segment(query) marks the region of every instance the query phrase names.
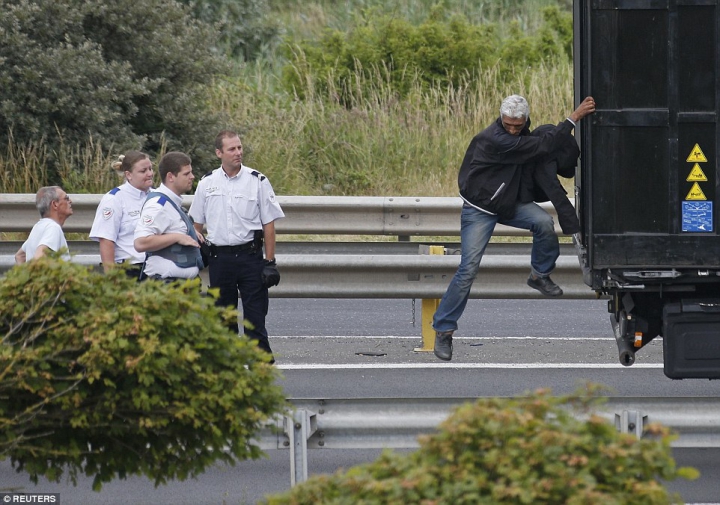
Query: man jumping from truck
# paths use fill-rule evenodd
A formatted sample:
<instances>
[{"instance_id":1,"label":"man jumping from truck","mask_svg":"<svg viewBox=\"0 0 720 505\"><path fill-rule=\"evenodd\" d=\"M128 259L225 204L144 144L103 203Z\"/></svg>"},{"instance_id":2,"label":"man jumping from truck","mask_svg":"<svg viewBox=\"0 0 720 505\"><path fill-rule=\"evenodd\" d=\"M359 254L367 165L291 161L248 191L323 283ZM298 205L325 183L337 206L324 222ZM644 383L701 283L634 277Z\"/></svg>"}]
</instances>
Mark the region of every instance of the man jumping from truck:
<instances>
[{"instance_id":1,"label":"man jumping from truck","mask_svg":"<svg viewBox=\"0 0 720 505\"><path fill-rule=\"evenodd\" d=\"M519 198L521 177L524 167L550 156L566 141L578 121L595 111L595 101L588 96L568 118L542 135L530 135L529 105L524 97L512 95L504 99L500 108L500 117L471 140L459 171L458 182L461 197L464 202L461 214L461 262L434 315L433 324L436 334L434 353L440 360L452 360L452 335L466 306L472 285L479 269L480 262L497 223L532 231L533 237L531 260L531 272L526 284L547 296L560 296L564 292L549 278L559 254L559 244L552 217L534 202L522 203Z\"/></svg>"}]
</instances>

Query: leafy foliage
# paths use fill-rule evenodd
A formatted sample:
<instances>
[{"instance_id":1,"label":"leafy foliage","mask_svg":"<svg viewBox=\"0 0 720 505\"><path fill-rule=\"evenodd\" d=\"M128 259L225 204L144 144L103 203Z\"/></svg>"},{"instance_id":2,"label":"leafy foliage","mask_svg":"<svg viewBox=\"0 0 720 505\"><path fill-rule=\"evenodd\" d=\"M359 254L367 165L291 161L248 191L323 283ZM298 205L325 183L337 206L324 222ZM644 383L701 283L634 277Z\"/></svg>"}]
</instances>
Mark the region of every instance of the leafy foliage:
<instances>
[{"instance_id":1,"label":"leafy foliage","mask_svg":"<svg viewBox=\"0 0 720 505\"><path fill-rule=\"evenodd\" d=\"M446 20L442 8L436 7L422 24L415 26L405 19L370 11L358 26L351 31L327 30L319 41L302 41L295 47L287 48L289 62L283 70L283 81L287 89L306 99L311 92L321 93L348 106L368 94L359 75L366 78L380 76L371 80L384 82L401 96L406 96L415 77L421 80L427 89L435 87L460 87L468 76L475 76L480 70L499 65L501 82L508 82L529 68L562 60L567 61L571 56L572 17L554 6L544 9L545 23L536 35L525 34L518 23L513 23L508 37L501 37L495 24L489 23L478 25L471 24L465 17L455 15Z\"/></svg>"},{"instance_id":2,"label":"leafy foliage","mask_svg":"<svg viewBox=\"0 0 720 505\"><path fill-rule=\"evenodd\" d=\"M170 284L149 281L138 284L119 268L107 275L48 256L11 269L0 282L0 454L37 481L39 475L58 482L65 470L74 482L78 474L93 476L96 490L111 479L143 474L158 484L199 474L216 460L232 463L237 459L258 458L262 453L252 439L269 417L286 409L282 390L274 383L278 374L252 340L235 336L223 324L224 318L237 316L236 311L215 308L212 297L202 295L198 281Z\"/></svg>"},{"instance_id":3,"label":"leafy foliage","mask_svg":"<svg viewBox=\"0 0 720 505\"><path fill-rule=\"evenodd\" d=\"M44 138L53 150L63 141L67 144L85 144L90 137L121 152L130 148L139 148L153 152L160 151L162 135L168 150L179 149L201 158L213 155L212 142L219 118L209 110L204 96L206 87L215 76L222 75L226 69L224 62L212 51L212 27L191 18L175 0L0 0L0 62L4 70L0 76L0 143L4 144L10 134L21 145Z\"/></svg>"},{"instance_id":4,"label":"leafy foliage","mask_svg":"<svg viewBox=\"0 0 720 505\"><path fill-rule=\"evenodd\" d=\"M215 45L229 55L233 57L239 57L247 61L251 61L272 50L279 40L280 28L277 22L269 16L269 9L268 0L177 0L191 7L190 11L195 18L214 26L216 32Z\"/></svg>"},{"instance_id":5,"label":"leafy foliage","mask_svg":"<svg viewBox=\"0 0 720 505\"><path fill-rule=\"evenodd\" d=\"M553 397L545 390L517 399L484 399L461 407L441 425L438 434L421 438L419 451L401 455L387 451L375 462L353 468L345 473L314 477L285 494L269 497L266 504L331 504L338 505L403 503L432 504L562 504L574 505L643 504L654 505L670 503L674 500L659 481L682 477L695 478L697 471L687 468L677 469L670 454L670 436L667 429L654 425L648 428L652 437L639 440L628 434L621 434L603 418L590 412L582 421L567 406L582 412L593 403L579 393L565 397Z\"/></svg>"}]
</instances>

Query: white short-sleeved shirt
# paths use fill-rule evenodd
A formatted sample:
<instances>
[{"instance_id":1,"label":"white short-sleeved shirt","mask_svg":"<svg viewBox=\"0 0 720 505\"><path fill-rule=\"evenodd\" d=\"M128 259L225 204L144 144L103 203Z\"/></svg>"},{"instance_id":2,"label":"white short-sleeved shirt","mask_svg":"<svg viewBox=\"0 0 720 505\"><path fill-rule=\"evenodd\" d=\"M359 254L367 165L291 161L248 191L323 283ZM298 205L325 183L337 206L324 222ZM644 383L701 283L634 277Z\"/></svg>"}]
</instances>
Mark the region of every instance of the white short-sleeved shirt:
<instances>
[{"instance_id":1,"label":"white short-sleeved shirt","mask_svg":"<svg viewBox=\"0 0 720 505\"><path fill-rule=\"evenodd\" d=\"M62 228L57 222L49 218L41 218L33 227L27 239L20 248L26 253L26 261L30 261L34 256L36 251L39 246L43 245L56 252L63 248L68 247ZM69 262L71 258L69 254L65 253L61 257Z\"/></svg>"},{"instance_id":2,"label":"white short-sleeved shirt","mask_svg":"<svg viewBox=\"0 0 720 505\"><path fill-rule=\"evenodd\" d=\"M162 206L159 202L160 197L153 197L146 202L134 233L134 239L155 235L160 235L168 233L177 233L188 234L188 229L183 218L179 215L177 210L171 204L166 202ZM195 267L181 268L172 261L156 255L147 258L144 271L146 275L151 276L158 275L163 278L173 277L180 278L195 278L199 273L199 269ZM161 193L172 200L180 209L182 204L182 198L163 184L155 191Z\"/></svg>"},{"instance_id":3,"label":"white short-sleeved shirt","mask_svg":"<svg viewBox=\"0 0 720 505\"><path fill-rule=\"evenodd\" d=\"M107 239L115 243L115 262L119 263L127 260L134 264L144 263L145 253L138 252L134 247L134 233L144 204L148 193L140 190L127 182L112 190L103 196L97 210L90 233L91 240Z\"/></svg>"},{"instance_id":4,"label":"white short-sleeved shirt","mask_svg":"<svg viewBox=\"0 0 720 505\"><path fill-rule=\"evenodd\" d=\"M253 240L255 230L261 230L263 226L284 216L269 180L262 174L244 165L235 177L229 177L221 167L202 178L197 187L189 213L195 223L206 224L208 239L211 243L220 246L230 246L244 244Z\"/></svg>"}]
</instances>

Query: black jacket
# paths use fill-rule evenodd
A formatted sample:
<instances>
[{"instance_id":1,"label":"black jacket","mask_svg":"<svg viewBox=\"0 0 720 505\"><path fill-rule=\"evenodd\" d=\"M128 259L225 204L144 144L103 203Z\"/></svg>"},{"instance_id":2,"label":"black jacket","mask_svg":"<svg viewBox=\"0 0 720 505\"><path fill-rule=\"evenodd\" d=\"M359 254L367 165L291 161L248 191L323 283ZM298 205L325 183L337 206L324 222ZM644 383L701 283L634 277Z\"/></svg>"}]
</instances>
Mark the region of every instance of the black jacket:
<instances>
[{"instance_id":1,"label":"black jacket","mask_svg":"<svg viewBox=\"0 0 720 505\"><path fill-rule=\"evenodd\" d=\"M574 177L578 159L580 155L580 150L574 136L568 135L564 136L558 149L547 156L523 167L523 173L520 185L519 201L524 202L542 202L553 200L550 196L553 189L547 185L557 186L564 195L566 193L557 179L557 175L567 178ZM531 136L540 136L556 127L547 123L536 128L531 132ZM546 178L541 172L547 166L552 168L552 177Z\"/></svg>"},{"instance_id":2,"label":"black jacket","mask_svg":"<svg viewBox=\"0 0 720 505\"><path fill-rule=\"evenodd\" d=\"M575 126L567 119L540 136L530 136L529 121L519 136L510 135L502 126L500 117L495 122L472 139L464 157L458 177L460 195L471 204L492 213L497 214L500 218L509 219L514 215L518 198L523 166L543 158L560 147Z\"/></svg>"},{"instance_id":3,"label":"black jacket","mask_svg":"<svg viewBox=\"0 0 720 505\"><path fill-rule=\"evenodd\" d=\"M563 140L559 148L547 156L534 162L524 165L522 179L520 185L519 198L520 202L538 202L551 201L556 210L559 224L564 233L570 235L580 231L580 224L575 209L567 197L566 191L558 179L558 175L569 178L574 176L580 151L575 138L571 135L563 136ZM532 131L531 135L540 136L556 127L552 125L543 125Z\"/></svg>"}]
</instances>

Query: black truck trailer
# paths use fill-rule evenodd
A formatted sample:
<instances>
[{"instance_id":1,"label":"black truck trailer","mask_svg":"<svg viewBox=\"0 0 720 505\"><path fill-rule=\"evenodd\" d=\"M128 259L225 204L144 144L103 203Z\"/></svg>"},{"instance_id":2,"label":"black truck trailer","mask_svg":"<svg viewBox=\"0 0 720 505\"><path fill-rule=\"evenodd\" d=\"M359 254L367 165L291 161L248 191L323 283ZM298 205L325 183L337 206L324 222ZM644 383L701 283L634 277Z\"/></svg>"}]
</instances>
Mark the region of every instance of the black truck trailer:
<instances>
[{"instance_id":1,"label":"black truck trailer","mask_svg":"<svg viewBox=\"0 0 720 505\"><path fill-rule=\"evenodd\" d=\"M719 206L720 129L718 125L720 94L720 0L574 0L574 59L575 103L589 95L594 97L598 111L584 120L576 133L582 152L576 175L576 206L582 229L575 239L585 283L601 295L608 297L608 309L622 364L629 366L635 362L635 353L657 336L663 337L664 373L669 378L720 378L720 245Z\"/></svg>"}]
</instances>

